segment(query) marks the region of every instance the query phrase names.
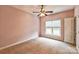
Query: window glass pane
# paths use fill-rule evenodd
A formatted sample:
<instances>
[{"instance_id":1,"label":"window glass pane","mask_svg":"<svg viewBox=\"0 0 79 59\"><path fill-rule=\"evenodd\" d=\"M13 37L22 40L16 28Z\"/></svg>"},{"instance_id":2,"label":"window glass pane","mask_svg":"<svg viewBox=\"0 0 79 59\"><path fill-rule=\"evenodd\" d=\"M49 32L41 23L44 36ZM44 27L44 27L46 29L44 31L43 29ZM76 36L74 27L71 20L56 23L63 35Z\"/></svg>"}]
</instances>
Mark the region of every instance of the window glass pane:
<instances>
[{"instance_id":1,"label":"window glass pane","mask_svg":"<svg viewBox=\"0 0 79 59\"><path fill-rule=\"evenodd\" d=\"M45 31L46 29L45 33L49 35L52 35L61 36L61 20L54 20L50 21L46 21L45 25L46 27L46 28Z\"/></svg>"},{"instance_id":2,"label":"window glass pane","mask_svg":"<svg viewBox=\"0 0 79 59\"><path fill-rule=\"evenodd\" d=\"M61 27L61 20L54 20L52 23L53 27Z\"/></svg>"},{"instance_id":3,"label":"window glass pane","mask_svg":"<svg viewBox=\"0 0 79 59\"><path fill-rule=\"evenodd\" d=\"M54 22L50 21L46 21L46 27L52 27L53 26L52 23Z\"/></svg>"},{"instance_id":4,"label":"window glass pane","mask_svg":"<svg viewBox=\"0 0 79 59\"><path fill-rule=\"evenodd\" d=\"M46 28L46 34L52 34L52 28Z\"/></svg>"},{"instance_id":5,"label":"window glass pane","mask_svg":"<svg viewBox=\"0 0 79 59\"><path fill-rule=\"evenodd\" d=\"M59 28L53 28L53 35L61 36L61 29Z\"/></svg>"}]
</instances>

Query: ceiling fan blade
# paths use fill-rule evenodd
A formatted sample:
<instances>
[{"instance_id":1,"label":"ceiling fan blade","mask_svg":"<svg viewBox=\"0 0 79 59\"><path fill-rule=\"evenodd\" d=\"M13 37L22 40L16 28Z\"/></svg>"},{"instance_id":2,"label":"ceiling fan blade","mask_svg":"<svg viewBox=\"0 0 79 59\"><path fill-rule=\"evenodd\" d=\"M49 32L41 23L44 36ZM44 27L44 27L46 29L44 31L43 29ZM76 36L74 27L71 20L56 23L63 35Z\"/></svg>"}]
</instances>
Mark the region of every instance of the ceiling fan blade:
<instances>
[{"instance_id":1,"label":"ceiling fan blade","mask_svg":"<svg viewBox=\"0 0 79 59\"><path fill-rule=\"evenodd\" d=\"M35 13L41 13L39 12L32 12Z\"/></svg>"},{"instance_id":2,"label":"ceiling fan blade","mask_svg":"<svg viewBox=\"0 0 79 59\"><path fill-rule=\"evenodd\" d=\"M53 13L53 11L44 11L47 13Z\"/></svg>"}]
</instances>

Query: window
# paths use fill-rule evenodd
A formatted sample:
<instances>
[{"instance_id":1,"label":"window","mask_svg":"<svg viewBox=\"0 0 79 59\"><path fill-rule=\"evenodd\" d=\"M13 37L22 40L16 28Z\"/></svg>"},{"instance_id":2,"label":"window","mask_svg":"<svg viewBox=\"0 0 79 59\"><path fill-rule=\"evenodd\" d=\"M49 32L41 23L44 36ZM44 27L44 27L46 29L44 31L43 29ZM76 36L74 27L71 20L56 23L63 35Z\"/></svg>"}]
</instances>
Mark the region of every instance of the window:
<instances>
[{"instance_id":1,"label":"window","mask_svg":"<svg viewBox=\"0 0 79 59\"><path fill-rule=\"evenodd\" d=\"M51 21L46 21L45 25L46 27L46 31L44 32L48 35L52 35L61 36L61 20L55 20Z\"/></svg>"}]
</instances>

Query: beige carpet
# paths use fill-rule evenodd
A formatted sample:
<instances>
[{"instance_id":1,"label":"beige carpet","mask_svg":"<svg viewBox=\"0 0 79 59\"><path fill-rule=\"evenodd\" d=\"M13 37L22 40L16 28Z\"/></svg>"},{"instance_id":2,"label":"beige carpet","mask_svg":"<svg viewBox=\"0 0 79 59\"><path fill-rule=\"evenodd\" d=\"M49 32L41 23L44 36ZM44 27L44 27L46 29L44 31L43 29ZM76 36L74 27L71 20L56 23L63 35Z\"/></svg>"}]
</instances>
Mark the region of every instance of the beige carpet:
<instances>
[{"instance_id":1,"label":"beige carpet","mask_svg":"<svg viewBox=\"0 0 79 59\"><path fill-rule=\"evenodd\" d=\"M59 41L51 39L45 38L39 37L41 38L34 39L27 42L25 42L21 44L8 48L0 51L0 53L14 54L63 54L61 53L65 54L68 54L77 53L75 46L69 44Z\"/></svg>"}]
</instances>

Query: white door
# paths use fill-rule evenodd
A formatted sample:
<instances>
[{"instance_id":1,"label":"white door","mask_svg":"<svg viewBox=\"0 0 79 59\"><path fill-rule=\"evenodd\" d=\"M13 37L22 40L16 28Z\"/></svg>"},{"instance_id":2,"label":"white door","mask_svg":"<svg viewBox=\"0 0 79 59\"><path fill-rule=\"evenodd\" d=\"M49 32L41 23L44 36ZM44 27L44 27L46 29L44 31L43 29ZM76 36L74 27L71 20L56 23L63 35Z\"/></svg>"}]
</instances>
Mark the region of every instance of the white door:
<instances>
[{"instance_id":1,"label":"white door","mask_svg":"<svg viewBox=\"0 0 79 59\"><path fill-rule=\"evenodd\" d=\"M70 43L74 44L75 43L74 38L74 17L68 17L70 18L65 18L64 21L64 41Z\"/></svg>"},{"instance_id":2,"label":"white door","mask_svg":"<svg viewBox=\"0 0 79 59\"><path fill-rule=\"evenodd\" d=\"M77 17L76 20L76 44L79 51L79 17Z\"/></svg>"}]
</instances>

